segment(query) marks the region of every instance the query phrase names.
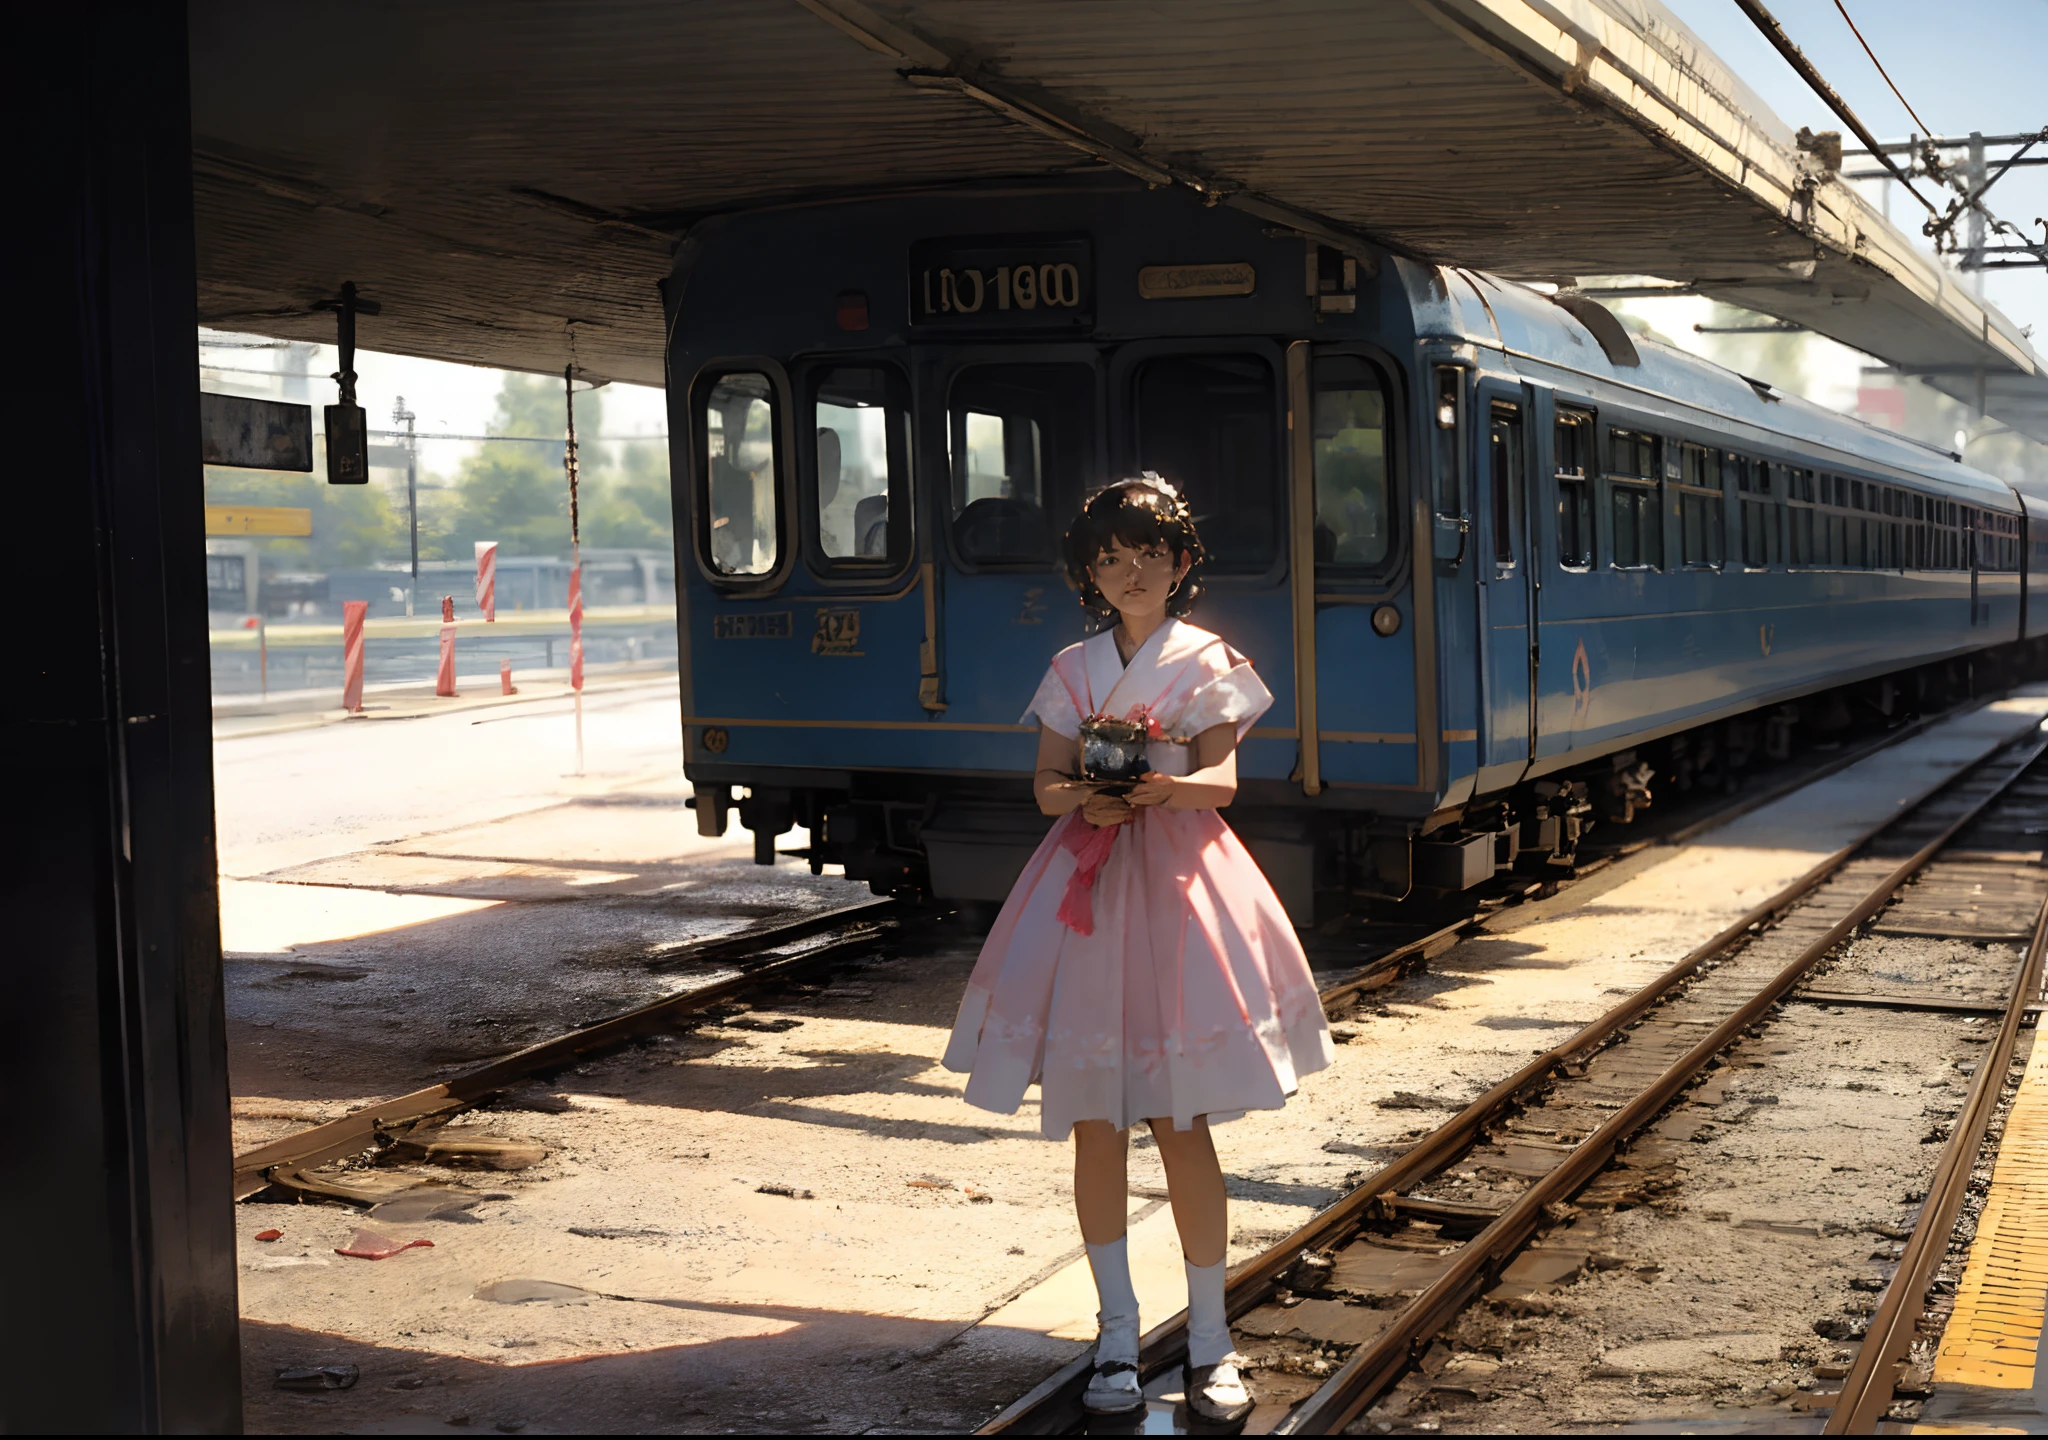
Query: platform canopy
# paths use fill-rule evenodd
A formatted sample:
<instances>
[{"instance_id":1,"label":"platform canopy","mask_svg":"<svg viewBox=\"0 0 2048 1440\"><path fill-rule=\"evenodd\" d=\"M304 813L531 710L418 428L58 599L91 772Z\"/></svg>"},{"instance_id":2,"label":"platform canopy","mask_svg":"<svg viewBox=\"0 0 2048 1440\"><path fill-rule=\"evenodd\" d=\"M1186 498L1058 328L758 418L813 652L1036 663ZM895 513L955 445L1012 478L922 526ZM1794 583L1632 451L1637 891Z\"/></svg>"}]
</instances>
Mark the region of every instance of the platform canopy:
<instances>
[{"instance_id":1,"label":"platform canopy","mask_svg":"<svg viewBox=\"0 0 2048 1440\"><path fill-rule=\"evenodd\" d=\"M2023 336L1859 197L1655 0L954 0L871 6L852 0L441 0L430 6L194 0L192 74L203 324L331 340L321 303L352 279L379 309L359 326L366 347L537 371L575 361L597 376L659 384L663 349L657 289L675 242L705 215L793 200L881 193L1113 167L1156 184L1183 186L1343 246L1370 241L1413 257L1537 281L1645 275L1812 328L1931 381L2033 437L2048 442L2048 374Z\"/></svg>"}]
</instances>

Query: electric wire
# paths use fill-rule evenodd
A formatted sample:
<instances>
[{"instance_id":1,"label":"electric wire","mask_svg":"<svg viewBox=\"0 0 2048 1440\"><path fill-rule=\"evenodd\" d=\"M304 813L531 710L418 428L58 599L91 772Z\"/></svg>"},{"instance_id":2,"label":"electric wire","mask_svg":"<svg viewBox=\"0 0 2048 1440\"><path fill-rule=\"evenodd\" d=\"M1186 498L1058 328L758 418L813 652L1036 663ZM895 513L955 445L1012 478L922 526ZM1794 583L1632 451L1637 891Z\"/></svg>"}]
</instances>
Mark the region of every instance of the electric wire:
<instances>
[{"instance_id":1,"label":"electric wire","mask_svg":"<svg viewBox=\"0 0 2048 1440\"><path fill-rule=\"evenodd\" d=\"M1870 60L1894 95L1923 133L1932 135L1933 131L1919 116L1893 81L1854 21L1842 0L1834 0L1835 6Z\"/></svg>"},{"instance_id":2,"label":"electric wire","mask_svg":"<svg viewBox=\"0 0 2048 1440\"><path fill-rule=\"evenodd\" d=\"M1759 0L1734 1L1801 77L1850 129L1877 160L1887 168L1909 194L1934 216L1940 216L1940 209L1914 187L1910 176L1895 163L1861 120L1791 40L1775 17Z\"/></svg>"}]
</instances>

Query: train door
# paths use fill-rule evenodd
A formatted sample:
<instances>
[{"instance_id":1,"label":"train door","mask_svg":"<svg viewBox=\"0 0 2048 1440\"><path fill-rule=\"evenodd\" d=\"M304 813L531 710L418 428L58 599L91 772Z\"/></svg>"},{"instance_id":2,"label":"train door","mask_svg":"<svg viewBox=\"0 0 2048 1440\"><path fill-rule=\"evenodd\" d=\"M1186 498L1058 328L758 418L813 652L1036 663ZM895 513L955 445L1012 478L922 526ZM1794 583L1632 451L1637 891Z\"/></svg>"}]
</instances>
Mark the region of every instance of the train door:
<instances>
[{"instance_id":1,"label":"train door","mask_svg":"<svg viewBox=\"0 0 2048 1440\"><path fill-rule=\"evenodd\" d=\"M1082 618L1060 568L1059 539L1082 497L1105 479L1099 356L1092 347L1053 344L949 348L928 353L920 373L927 424L921 469L934 538L931 557L936 578L928 589L934 614L937 704L950 724L1005 726L1016 721L1052 654L1082 634Z\"/></svg>"},{"instance_id":2,"label":"train door","mask_svg":"<svg viewBox=\"0 0 2048 1440\"><path fill-rule=\"evenodd\" d=\"M1481 448L1475 468L1483 488L1479 497L1478 612L1481 703L1477 788L1481 794L1515 783L1529 766L1534 736L1533 673L1535 666L1536 598L1530 475L1531 406L1523 388L1481 384L1476 410L1486 423L1474 437Z\"/></svg>"},{"instance_id":3,"label":"train door","mask_svg":"<svg viewBox=\"0 0 2048 1440\"><path fill-rule=\"evenodd\" d=\"M1269 340L1233 337L1135 340L1116 349L1109 366L1110 456L1117 476L1153 470L1181 489L1190 504L1205 546L1204 591L1193 619L1254 659L1278 701L1239 752L1240 776L1285 781L1299 766L1295 742L1259 732L1296 728L1295 619L1289 580L1290 544L1287 352Z\"/></svg>"}]
</instances>

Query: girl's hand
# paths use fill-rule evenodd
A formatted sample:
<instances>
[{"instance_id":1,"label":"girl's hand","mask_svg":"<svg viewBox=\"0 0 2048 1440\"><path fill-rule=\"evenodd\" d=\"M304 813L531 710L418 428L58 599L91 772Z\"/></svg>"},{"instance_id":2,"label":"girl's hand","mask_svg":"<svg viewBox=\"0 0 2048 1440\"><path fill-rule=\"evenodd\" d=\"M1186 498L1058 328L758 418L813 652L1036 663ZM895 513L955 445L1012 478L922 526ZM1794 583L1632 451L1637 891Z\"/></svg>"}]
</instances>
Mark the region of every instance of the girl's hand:
<instances>
[{"instance_id":1,"label":"girl's hand","mask_svg":"<svg viewBox=\"0 0 2048 1440\"><path fill-rule=\"evenodd\" d=\"M1107 827L1124 823L1133 818L1133 810L1123 797L1097 794L1091 796L1081 808L1082 817L1097 827Z\"/></svg>"},{"instance_id":2,"label":"girl's hand","mask_svg":"<svg viewBox=\"0 0 2048 1440\"><path fill-rule=\"evenodd\" d=\"M1141 806L1163 805L1170 801L1177 782L1176 778L1155 772L1147 772L1127 796L1129 804Z\"/></svg>"}]
</instances>

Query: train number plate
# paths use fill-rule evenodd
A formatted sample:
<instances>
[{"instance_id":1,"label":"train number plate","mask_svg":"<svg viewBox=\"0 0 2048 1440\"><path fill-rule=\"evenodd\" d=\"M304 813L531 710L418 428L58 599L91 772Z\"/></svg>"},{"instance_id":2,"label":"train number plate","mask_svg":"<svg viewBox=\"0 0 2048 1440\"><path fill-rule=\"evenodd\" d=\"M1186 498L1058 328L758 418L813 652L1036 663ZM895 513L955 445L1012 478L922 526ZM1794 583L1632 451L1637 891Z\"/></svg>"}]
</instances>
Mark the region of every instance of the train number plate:
<instances>
[{"instance_id":1,"label":"train number plate","mask_svg":"<svg viewBox=\"0 0 2048 1440\"><path fill-rule=\"evenodd\" d=\"M1092 325L1094 297L1091 246L1087 239L929 239L912 246L910 254L911 325L923 329L1063 330L1084 329Z\"/></svg>"},{"instance_id":2,"label":"train number plate","mask_svg":"<svg viewBox=\"0 0 2048 1440\"><path fill-rule=\"evenodd\" d=\"M721 613L713 616L713 637L720 640L737 639L789 639L794 635L792 612L770 612L766 613Z\"/></svg>"}]
</instances>

